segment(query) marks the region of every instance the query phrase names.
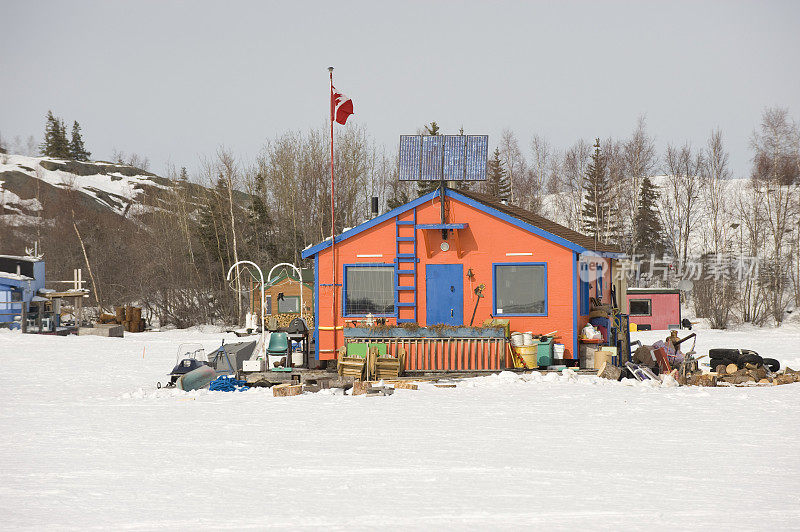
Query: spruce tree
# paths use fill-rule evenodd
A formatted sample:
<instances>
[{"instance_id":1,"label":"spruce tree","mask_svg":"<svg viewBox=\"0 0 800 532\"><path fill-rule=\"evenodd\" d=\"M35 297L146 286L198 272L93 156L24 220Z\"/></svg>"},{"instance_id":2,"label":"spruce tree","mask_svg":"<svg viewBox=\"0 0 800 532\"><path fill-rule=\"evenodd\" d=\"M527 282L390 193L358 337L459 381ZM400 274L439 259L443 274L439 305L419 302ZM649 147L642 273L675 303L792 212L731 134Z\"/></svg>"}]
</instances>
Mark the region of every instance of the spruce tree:
<instances>
[{"instance_id":1,"label":"spruce tree","mask_svg":"<svg viewBox=\"0 0 800 532\"><path fill-rule=\"evenodd\" d=\"M647 255L654 254L659 257L664 251L663 229L657 211L657 203L659 196L657 188L652 182L649 177L645 176L641 183L639 206L635 217L636 231L634 238L636 251Z\"/></svg>"},{"instance_id":2,"label":"spruce tree","mask_svg":"<svg viewBox=\"0 0 800 532\"><path fill-rule=\"evenodd\" d=\"M600 141L598 137L595 145L592 160L588 166L583 186L584 192L584 200L582 212L582 229L585 234L594 238L597 242L608 243L615 232L617 227L617 215L611 208L611 182L607 167L606 159L600 149Z\"/></svg>"},{"instance_id":3,"label":"spruce tree","mask_svg":"<svg viewBox=\"0 0 800 532\"><path fill-rule=\"evenodd\" d=\"M417 190L418 196L422 196L439 188L441 182L437 181L417 181ZM439 135L440 129L436 121L432 121L429 125L424 125L425 134L435 136Z\"/></svg>"},{"instance_id":4,"label":"spruce tree","mask_svg":"<svg viewBox=\"0 0 800 532\"><path fill-rule=\"evenodd\" d=\"M66 159L70 158L70 151L69 142L66 135L66 129L63 121L53 115L51 110L47 112L46 119L46 126L45 130L44 141L40 146L40 151L42 155L49 157Z\"/></svg>"},{"instance_id":5,"label":"spruce tree","mask_svg":"<svg viewBox=\"0 0 800 532\"><path fill-rule=\"evenodd\" d=\"M69 147L70 158L79 161L88 161L91 153L86 150L80 131L81 129L77 121L73 122L71 142L70 140Z\"/></svg>"},{"instance_id":6,"label":"spruce tree","mask_svg":"<svg viewBox=\"0 0 800 532\"><path fill-rule=\"evenodd\" d=\"M56 142L56 138L58 134L58 122L50 110L47 111L45 130L43 141L40 147L40 154L47 157L54 157L54 147Z\"/></svg>"},{"instance_id":7,"label":"spruce tree","mask_svg":"<svg viewBox=\"0 0 800 532\"><path fill-rule=\"evenodd\" d=\"M59 118L58 123L55 148L56 157L64 159L69 159L70 155L69 142L67 136L65 122Z\"/></svg>"},{"instance_id":8,"label":"spruce tree","mask_svg":"<svg viewBox=\"0 0 800 532\"><path fill-rule=\"evenodd\" d=\"M487 163L487 179L485 187L486 193L491 196L500 200L509 198L510 194L510 185L507 172L503 167L503 163L500 158L500 150L496 148L492 158Z\"/></svg>"}]
</instances>

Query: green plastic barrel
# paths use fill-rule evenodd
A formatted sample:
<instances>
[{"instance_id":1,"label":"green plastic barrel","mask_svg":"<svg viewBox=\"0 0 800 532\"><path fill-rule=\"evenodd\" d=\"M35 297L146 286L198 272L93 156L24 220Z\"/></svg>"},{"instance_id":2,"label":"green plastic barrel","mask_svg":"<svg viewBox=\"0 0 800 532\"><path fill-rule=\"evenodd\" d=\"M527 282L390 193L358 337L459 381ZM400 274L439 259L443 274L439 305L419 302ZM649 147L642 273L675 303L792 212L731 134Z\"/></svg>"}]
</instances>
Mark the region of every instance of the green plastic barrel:
<instances>
[{"instance_id":1,"label":"green plastic barrel","mask_svg":"<svg viewBox=\"0 0 800 532\"><path fill-rule=\"evenodd\" d=\"M553 364L552 360L552 345L553 339L549 337L546 341L537 341L537 358L539 367L545 367L549 366Z\"/></svg>"}]
</instances>

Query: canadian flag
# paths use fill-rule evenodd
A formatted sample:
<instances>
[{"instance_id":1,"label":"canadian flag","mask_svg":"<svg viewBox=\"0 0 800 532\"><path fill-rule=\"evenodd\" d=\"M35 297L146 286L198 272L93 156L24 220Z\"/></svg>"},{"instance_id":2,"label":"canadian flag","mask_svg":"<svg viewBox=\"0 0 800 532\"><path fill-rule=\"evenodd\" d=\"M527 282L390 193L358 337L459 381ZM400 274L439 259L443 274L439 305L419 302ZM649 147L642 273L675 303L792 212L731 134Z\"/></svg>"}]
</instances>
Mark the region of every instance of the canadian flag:
<instances>
[{"instance_id":1,"label":"canadian flag","mask_svg":"<svg viewBox=\"0 0 800 532\"><path fill-rule=\"evenodd\" d=\"M336 122L343 125L346 123L348 117L354 113L353 103L352 100L342 93L339 92L332 86L331 101L331 118Z\"/></svg>"}]
</instances>

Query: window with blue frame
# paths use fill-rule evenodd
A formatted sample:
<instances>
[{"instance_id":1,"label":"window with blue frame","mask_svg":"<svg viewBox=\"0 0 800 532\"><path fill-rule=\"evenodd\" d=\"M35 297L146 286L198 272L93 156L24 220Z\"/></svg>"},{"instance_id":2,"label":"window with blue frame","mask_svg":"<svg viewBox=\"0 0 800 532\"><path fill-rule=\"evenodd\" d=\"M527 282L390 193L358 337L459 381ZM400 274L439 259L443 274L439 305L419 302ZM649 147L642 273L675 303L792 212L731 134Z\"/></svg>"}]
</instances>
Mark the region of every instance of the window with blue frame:
<instances>
[{"instance_id":1,"label":"window with blue frame","mask_svg":"<svg viewBox=\"0 0 800 532\"><path fill-rule=\"evenodd\" d=\"M547 272L546 263L507 263L493 265L494 275L494 315L510 315L543 316L547 315Z\"/></svg>"},{"instance_id":2,"label":"window with blue frame","mask_svg":"<svg viewBox=\"0 0 800 532\"><path fill-rule=\"evenodd\" d=\"M370 265L366 264L344 265L344 284L343 288L344 316L363 316L367 314L378 316L390 316L395 314L395 292L394 287L395 281L394 266L382 264Z\"/></svg>"}]
</instances>

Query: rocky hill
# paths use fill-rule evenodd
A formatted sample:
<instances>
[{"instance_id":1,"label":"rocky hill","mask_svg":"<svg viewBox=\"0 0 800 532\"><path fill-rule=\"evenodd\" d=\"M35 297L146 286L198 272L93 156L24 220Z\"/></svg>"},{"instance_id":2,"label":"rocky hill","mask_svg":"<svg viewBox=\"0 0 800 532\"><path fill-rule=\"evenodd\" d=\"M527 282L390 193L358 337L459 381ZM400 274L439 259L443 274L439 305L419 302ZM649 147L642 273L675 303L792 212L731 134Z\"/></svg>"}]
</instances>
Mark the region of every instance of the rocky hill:
<instances>
[{"instance_id":1,"label":"rocky hill","mask_svg":"<svg viewBox=\"0 0 800 532\"><path fill-rule=\"evenodd\" d=\"M160 202L179 186L183 188L184 196L198 209L202 203L201 198L207 189L203 186L188 182L174 181L135 167L101 161L85 162L16 155L0 155L0 221L11 227L23 227L30 224L33 218L47 217L47 206L63 205L68 195L72 192L71 202L94 211L125 216L132 207L142 208L140 204L145 194ZM234 195L242 202L246 200L246 194L238 192Z\"/></svg>"}]
</instances>

